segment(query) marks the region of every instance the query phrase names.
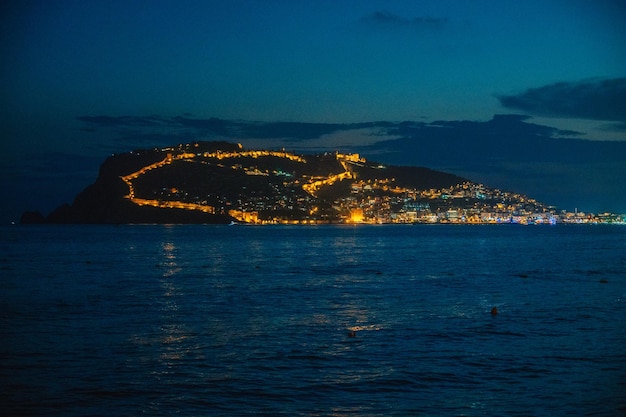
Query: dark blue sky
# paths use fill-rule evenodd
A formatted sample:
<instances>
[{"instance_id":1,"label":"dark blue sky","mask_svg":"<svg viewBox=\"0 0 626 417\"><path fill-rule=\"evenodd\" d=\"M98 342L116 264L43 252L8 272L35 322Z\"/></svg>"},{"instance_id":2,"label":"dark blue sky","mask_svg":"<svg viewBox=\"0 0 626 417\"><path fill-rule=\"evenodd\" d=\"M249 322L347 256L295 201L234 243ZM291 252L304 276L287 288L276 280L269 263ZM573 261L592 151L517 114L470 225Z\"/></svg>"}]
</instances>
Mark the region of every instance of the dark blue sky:
<instances>
[{"instance_id":1,"label":"dark blue sky","mask_svg":"<svg viewBox=\"0 0 626 417\"><path fill-rule=\"evenodd\" d=\"M253 147L289 147L295 150L351 149L380 162L423 165L452 171L493 186L521 192L567 209L626 211L626 24L626 2L622 1L374 1L98 1L4 1L0 7L1 98L1 185L8 196L0 214L0 221L14 220L22 210L38 209L46 212L68 200L96 178L98 166L110 153L196 140L228 139Z\"/></svg>"}]
</instances>

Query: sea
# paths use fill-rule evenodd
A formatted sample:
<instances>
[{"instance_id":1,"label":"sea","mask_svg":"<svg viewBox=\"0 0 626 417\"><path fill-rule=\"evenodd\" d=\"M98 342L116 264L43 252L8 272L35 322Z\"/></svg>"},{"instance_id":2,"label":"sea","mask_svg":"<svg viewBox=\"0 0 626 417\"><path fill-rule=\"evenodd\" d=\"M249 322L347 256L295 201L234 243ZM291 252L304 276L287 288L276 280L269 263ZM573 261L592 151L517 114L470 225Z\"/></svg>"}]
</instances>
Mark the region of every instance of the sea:
<instances>
[{"instance_id":1,"label":"sea","mask_svg":"<svg viewBox=\"0 0 626 417\"><path fill-rule=\"evenodd\" d=\"M626 416L626 227L614 225L333 225L305 226L185 225L19 225L0 227L0 414L6 416Z\"/></svg>"}]
</instances>

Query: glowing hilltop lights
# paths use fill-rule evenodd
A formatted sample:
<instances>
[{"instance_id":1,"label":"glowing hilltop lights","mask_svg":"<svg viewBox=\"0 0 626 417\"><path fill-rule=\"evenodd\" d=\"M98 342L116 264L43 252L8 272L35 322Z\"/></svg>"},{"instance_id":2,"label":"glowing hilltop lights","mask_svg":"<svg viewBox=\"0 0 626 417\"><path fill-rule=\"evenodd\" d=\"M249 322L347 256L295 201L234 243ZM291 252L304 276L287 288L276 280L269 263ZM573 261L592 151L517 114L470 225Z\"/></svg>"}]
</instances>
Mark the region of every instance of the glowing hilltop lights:
<instances>
[{"instance_id":1,"label":"glowing hilltop lights","mask_svg":"<svg viewBox=\"0 0 626 417\"><path fill-rule=\"evenodd\" d=\"M217 214L217 209L211 205L173 201L166 201L154 199L145 199L137 197L135 188L132 181L154 169L159 169L176 161L185 160L191 160L195 158L215 159L220 160L232 158L243 158L248 157L255 158L268 157L268 156L288 159L300 163L307 163L303 157L284 151L254 150L249 151L227 152L219 150L215 152L206 152L199 154L184 152L175 155L171 152L168 152L163 160L146 166L133 173L120 177L128 187L129 191L125 197L138 206L150 206L160 208L171 208L200 211L211 214ZM248 223L259 223L258 217L256 213L234 209L227 212L230 216L240 221ZM262 175L264 174L257 170L245 172L249 175ZM242 145L238 144L238 148L242 149ZM303 188L308 185L304 183Z\"/></svg>"},{"instance_id":2,"label":"glowing hilltop lights","mask_svg":"<svg viewBox=\"0 0 626 417\"><path fill-rule=\"evenodd\" d=\"M347 154L337 153L336 157L344 169L344 171L338 174L330 175L326 177L309 183L303 184L302 188L311 195L315 196L322 187L331 185L338 181L341 181L345 179L356 179L356 174L353 173L350 168L350 164L353 164L363 166L366 162L365 158L360 158L358 154Z\"/></svg>"},{"instance_id":3,"label":"glowing hilltop lights","mask_svg":"<svg viewBox=\"0 0 626 417\"><path fill-rule=\"evenodd\" d=\"M346 171L335 175L331 175L326 178L302 185L302 187L305 191L314 196L322 187L331 185L338 181L341 181L345 179L352 179L357 177L350 171Z\"/></svg>"},{"instance_id":4,"label":"glowing hilltop lights","mask_svg":"<svg viewBox=\"0 0 626 417\"><path fill-rule=\"evenodd\" d=\"M248 157L257 158L269 156L289 159L298 162L302 163L306 163L305 159L297 155L292 154L288 152L282 151L253 150L252 151L230 152L217 151L210 153L206 152L201 155L205 158L215 158L220 159L235 158L239 158ZM194 157L196 156L192 154Z\"/></svg>"}]
</instances>

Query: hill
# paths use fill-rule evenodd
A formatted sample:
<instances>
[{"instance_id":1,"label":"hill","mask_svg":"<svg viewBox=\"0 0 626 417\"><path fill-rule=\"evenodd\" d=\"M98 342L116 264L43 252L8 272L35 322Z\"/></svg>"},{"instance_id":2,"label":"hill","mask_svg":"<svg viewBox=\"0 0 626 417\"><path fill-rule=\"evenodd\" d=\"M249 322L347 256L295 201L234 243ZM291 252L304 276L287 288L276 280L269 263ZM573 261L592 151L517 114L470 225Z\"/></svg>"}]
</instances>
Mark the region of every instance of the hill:
<instances>
[{"instance_id":1,"label":"hill","mask_svg":"<svg viewBox=\"0 0 626 417\"><path fill-rule=\"evenodd\" d=\"M484 220L483 213L511 216L516 213L548 213L548 208L527 197L490 189L455 175L422 167L388 166L369 161L356 154L327 153L312 155L298 155L282 150L248 150L237 144L222 142L198 142L166 148L134 151L109 157L101 166L97 180L76 196L72 204L64 204L45 217L37 213L23 213L22 223L219 223L242 222L259 224L276 223L310 223L450 221Z\"/></svg>"}]
</instances>

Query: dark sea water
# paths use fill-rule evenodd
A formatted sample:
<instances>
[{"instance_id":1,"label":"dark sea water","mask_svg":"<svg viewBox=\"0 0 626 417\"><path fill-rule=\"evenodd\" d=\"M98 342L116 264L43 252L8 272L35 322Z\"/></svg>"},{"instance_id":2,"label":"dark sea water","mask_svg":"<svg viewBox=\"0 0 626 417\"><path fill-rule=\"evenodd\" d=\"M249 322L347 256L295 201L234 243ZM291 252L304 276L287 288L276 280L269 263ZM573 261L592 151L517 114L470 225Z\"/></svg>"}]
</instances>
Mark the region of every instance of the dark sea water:
<instances>
[{"instance_id":1,"label":"dark sea water","mask_svg":"<svg viewBox=\"0 0 626 417\"><path fill-rule=\"evenodd\" d=\"M626 416L626 226L407 226L383 226L262 226L14 226L0 229L0 414L55 416L242 416Z\"/></svg>"}]
</instances>

